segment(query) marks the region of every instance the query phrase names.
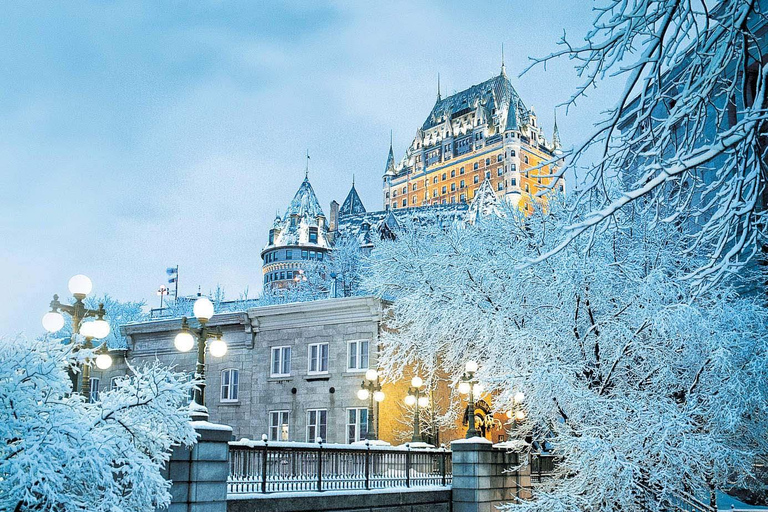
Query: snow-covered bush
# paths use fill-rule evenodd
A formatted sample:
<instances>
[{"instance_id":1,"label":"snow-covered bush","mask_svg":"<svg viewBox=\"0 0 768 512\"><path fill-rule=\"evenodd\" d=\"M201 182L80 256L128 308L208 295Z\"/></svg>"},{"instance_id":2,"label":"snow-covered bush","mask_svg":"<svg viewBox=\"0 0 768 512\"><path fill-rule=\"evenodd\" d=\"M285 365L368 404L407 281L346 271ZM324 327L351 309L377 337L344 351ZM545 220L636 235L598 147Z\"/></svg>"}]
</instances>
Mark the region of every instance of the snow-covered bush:
<instances>
[{"instance_id":1,"label":"snow-covered bush","mask_svg":"<svg viewBox=\"0 0 768 512\"><path fill-rule=\"evenodd\" d=\"M379 242L371 260L365 284L379 295L394 299L381 357L387 377L396 378L411 364L425 377L442 370L457 381L468 358L480 362L479 374L499 413L512 408L514 393L524 392L525 422L509 426L510 438L542 440L545 436L560 459L557 477L536 491L534 500L515 505L518 509L544 511L630 511L663 504L663 499L644 503L646 488L664 498L691 492L706 499L713 488L728 487L751 473L755 454L768 453L768 316L758 297L744 297L725 284L695 291L680 277L702 264L703 259L684 255L685 237L673 224L653 225L645 214L622 210L613 217L614 226L591 239L579 238L538 265L521 264L556 247L567 237L568 208L554 200L548 214L538 211L527 219L511 208L478 224L404 226L396 240Z\"/></svg>"},{"instance_id":2,"label":"snow-covered bush","mask_svg":"<svg viewBox=\"0 0 768 512\"><path fill-rule=\"evenodd\" d=\"M190 386L185 377L158 363L131 369L131 374L119 380L115 389L100 393L100 401L89 404L78 394L73 394L68 371L75 362L70 345L48 339L0 338L0 509L17 512L38 510L99 512L104 511L144 512L170 503L169 484L161 475L163 464L169 458L172 445L194 443L195 434L185 407Z\"/></svg>"}]
</instances>

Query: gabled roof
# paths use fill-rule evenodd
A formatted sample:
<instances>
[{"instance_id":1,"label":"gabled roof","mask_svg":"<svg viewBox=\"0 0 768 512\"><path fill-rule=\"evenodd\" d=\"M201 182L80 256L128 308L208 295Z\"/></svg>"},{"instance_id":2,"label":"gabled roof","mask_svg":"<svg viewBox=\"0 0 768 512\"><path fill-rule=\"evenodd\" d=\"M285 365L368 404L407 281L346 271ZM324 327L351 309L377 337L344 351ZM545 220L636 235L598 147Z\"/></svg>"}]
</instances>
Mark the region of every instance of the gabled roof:
<instances>
[{"instance_id":1,"label":"gabled roof","mask_svg":"<svg viewBox=\"0 0 768 512\"><path fill-rule=\"evenodd\" d=\"M282 219L287 219L293 215L297 215L302 218L307 217L315 218L319 215L324 215L323 211L311 185L306 176L288 207Z\"/></svg>"},{"instance_id":2,"label":"gabled roof","mask_svg":"<svg viewBox=\"0 0 768 512\"><path fill-rule=\"evenodd\" d=\"M366 210L357 192L353 183L351 189L341 207L339 210L339 215L350 215L354 214L365 213Z\"/></svg>"},{"instance_id":3,"label":"gabled roof","mask_svg":"<svg viewBox=\"0 0 768 512\"><path fill-rule=\"evenodd\" d=\"M523 117L523 113L527 111L508 78L502 73L488 80L452 95L437 101L421 128L426 130L444 122L454 114L468 109L473 110L477 109L479 105L485 105L491 113L493 108L498 108L514 105L520 110L519 114Z\"/></svg>"}]
</instances>

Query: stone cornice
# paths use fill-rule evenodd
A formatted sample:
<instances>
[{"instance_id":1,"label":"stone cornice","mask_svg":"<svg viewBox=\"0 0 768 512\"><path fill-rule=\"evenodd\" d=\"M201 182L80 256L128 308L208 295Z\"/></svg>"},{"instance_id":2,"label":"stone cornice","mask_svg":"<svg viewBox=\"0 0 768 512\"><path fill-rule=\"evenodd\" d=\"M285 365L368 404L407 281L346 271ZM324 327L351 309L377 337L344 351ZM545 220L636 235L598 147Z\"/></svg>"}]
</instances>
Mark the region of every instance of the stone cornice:
<instances>
[{"instance_id":1,"label":"stone cornice","mask_svg":"<svg viewBox=\"0 0 768 512\"><path fill-rule=\"evenodd\" d=\"M382 321L382 304L380 300L374 297L348 297L260 307L248 309L248 315L252 324L254 332L263 332L269 330L306 327L311 326L355 322L369 320Z\"/></svg>"}]
</instances>

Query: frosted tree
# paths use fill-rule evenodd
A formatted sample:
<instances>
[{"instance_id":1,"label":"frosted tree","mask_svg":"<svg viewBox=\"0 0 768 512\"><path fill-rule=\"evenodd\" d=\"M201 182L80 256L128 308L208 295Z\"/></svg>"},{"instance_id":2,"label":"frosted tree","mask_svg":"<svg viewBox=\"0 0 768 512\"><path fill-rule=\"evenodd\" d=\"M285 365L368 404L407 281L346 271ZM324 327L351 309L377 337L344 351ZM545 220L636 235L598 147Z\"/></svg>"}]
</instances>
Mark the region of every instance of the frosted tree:
<instances>
[{"instance_id":1,"label":"frosted tree","mask_svg":"<svg viewBox=\"0 0 768 512\"><path fill-rule=\"evenodd\" d=\"M41 339L36 340L0 338L0 484L0 510L19 512L49 510L73 512L144 511L166 506L170 503L169 484L162 476L161 471L173 445L191 445L196 438L186 407L188 392L195 382L186 382L186 377L158 364L132 369L129 375L118 380L115 389L101 393L99 402L87 403L80 394L73 394L67 371L77 362L70 345L57 340Z\"/></svg>"},{"instance_id":2,"label":"frosted tree","mask_svg":"<svg viewBox=\"0 0 768 512\"><path fill-rule=\"evenodd\" d=\"M643 208L661 211L650 221L694 224L698 226L681 247L686 253L707 255L684 276L699 285L717 281L741 269L765 244L766 152L765 135L768 129L768 66L765 53L766 2L755 0L734 0L718 2L694 2L674 0L604 0L592 8L597 12L593 27L582 42L574 42L563 36L561 50L534 62L534 66L563 56L576 61L578 75L584 80L565 105L570 107L607 77L625 80L625 86L614 104L596 124L596 130L581 145L565 153L566 163L557 173L558 178L573 169L582 183L577 195L594 202L590 213L568 223L568 236L533 261L542 261L581 235L593 236L596 231L607 227L619 210L643 197ZM618 173L624 186L618 193L611 193L607 185Z\"/></svg>"},{"instance_id":3,"label":"frosted tree","mask_svg":"<svg viewBox=\"0 0 768 512\"><path fill-rule=\"evenodd\" d=\"M479 375L497 413L512 409L514 394L524 392L525 421L507 425L510 437L527 450L534 449L524 441L546 439L560 460L555 477L535 492L533 500L511 505L523 511L622 511L660 509L687 495L706 500L718 488L730 488L752 474L755 455L768 451L768 314L755 298L741 296L725 283L699 290L680 278L703 265L707 259L683 255L687 240L677 225L651 223L654 214L637 207L615 212L613 229L591 239L581 236L554 252L570 235L564 230L579 208L552 200L547 215L538 210L527 219L511 208L474 226L461 223L404 226L395 241L381 241L374 251L365 283L374 293L393 299L387 330L383 333L381 358L386 376L397 375L406 366L418 367L425 378L446 373L456 383L468 358L480 363ZM520 264L550 252L551 256L536 266Z\"/></svg>"}]
</instances>

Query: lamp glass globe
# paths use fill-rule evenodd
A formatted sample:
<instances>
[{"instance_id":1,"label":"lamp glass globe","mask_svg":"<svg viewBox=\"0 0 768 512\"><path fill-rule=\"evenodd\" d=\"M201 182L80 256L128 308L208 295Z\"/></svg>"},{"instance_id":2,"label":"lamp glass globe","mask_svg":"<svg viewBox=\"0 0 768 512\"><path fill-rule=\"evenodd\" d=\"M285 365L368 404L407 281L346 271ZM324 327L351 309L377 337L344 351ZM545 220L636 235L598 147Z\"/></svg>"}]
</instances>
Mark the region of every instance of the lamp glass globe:
<instances>
[{"instance_id":1,"label":"lamp glass globe","mask_svg":"<svg viewBox=\"0 0 768 512\"><path fill-rule=\"evenodd\" d=\"M506 410L506 416L508 419L512 419L514 415L514 412L512 410L508 410L507 412Z\"/></svg>"},{"instance_id":2,"label":"lamp glass globe","mask_svg":"<svg viewBox=\"0 0 768 512\"><path fill-rule=\"evenodd\" d=\"M94 322L86 322L81 324L79 330L79 334L87 338L95 338L96 330L94 327Z\"/></svg>"},{"instance_id":3,"label":"lamp glass globe","mask_svg":"<svg viewBox=\"0 0 768 512\"><path fill-rule=\"evenodd\" d=\"M194 339L192 335L188 332L181 332L176 335L174 342L176 349L182 352L186 352L192 349L194 343Z\"/></svg>"},{"instance_id":4,"label":"lamp glass globe","mask_svg":"<svg viewBox=\"0 0 768 512\"><path fill-rule=\"evenodd\" d=\"M375 381L378 377L378 373L376 369L368 369L365 373L365 379L371 381Z\"/></svg>"},{"instance_id":5,"label":"lamp glass globe","mask_svg":"<svg viewBox=\"0 0 768 512\"><path fill-rule=\"evenodd\" d=\"M385 394L381 391L375 391L373 395L375 401L377 402L381 402L384 400L385 396Z\"/></svg>"},{"instance_id":6,"label":"lamp glass globe","mask_svg":"<svg viewBox=\"0 0 768 512\"><path fill-rule=\"evenodd\" d=\"M478 383L473 386L473 394L478 397L483 394L484 388L481 384Z\"/></svg>"},{"instance_id":7,"label":"lamp glass globe","mask_svg":"<svg viewBox=\"0 0 768 512\"><path fill-rule=\"evenodd\" d=\"M101 319L99 319L92 322L93 326L94 338L101 339L106 338L109 334L111 329L108 321Z\"/></svg>"},{"instance_id":8,"label":"lamp glass globe","mask_svg":"<svg viewBox=\"0 0 768 512\"><path fill-rule=\"evenodd\" d=\"M416 397L413 395L407 395L404 400L406 404L406 405L411 406L415 405L417 401Z\"/></svg>"},{"instance_id":9,"label":"lamp glass globe","mask_svg":"<svg viewBox=\"0 0 768 512\"><path fill-rule=\"evenodd\" d=\"M470 373L473 373L477 371L479 366L478 367L478 363L472 360L470 360L466 362L465 366L465 370Z\"/></svg>"},{"instance_id":10,"label":"lamp glass globe","mask_svg":"<svg viewBox=\"0 0 768 512\"><path fill-rule=\"evenodd\" d=\"M222 357L226 354L227 350L227 345L223 340L219 339L215 339L210 343L209 348L210 352L212 356L217 358Z\"/></svg>"},{"instance_id":11,"label":"lamp glass globe","mask_svg":"<svg viewBox=\"0 0 768 512\"><path fill-rule=\"evenodd\" d=\"M424 396L418 398L418 403L420 407L426 407L429 405L429 401L428 397Z\"/></svg>"},{"instance_id":12,"label":"lamp glass globe","mask_svg":"<svg viewBox=\"0 0 768 512\"><path fill-rule=\"evenodd\" d=\"M48 312L43 316L42 320L42 324L46 331L53 333L58 331L63 328L65 322L64 318L62 314L57 312Z\"/></svg>"},{"instance_id":13,"label":"lamp glass globe","mask_svg":"<svg viewBox=\"0 0 768 512\"><path fill-rule=\"evenodd\" d=\"M515 419L518 421L523 421L526 417L525 411L519 410L515 413Z\"/></svg>"},{"instance_id":14,"label":"lamp glass globe","mask_svg":"<svg viewBox=\"0 0 768 512\"><path fill-rule=\"evenodd\" d=\"M525 400L525 396L524 393L520 392L516 392L513 398L515 404L517 404L521 403Z\"/></svg>"},{"instance_id":15,"label":"lamp glass globe","mask_svg":"<svg viewBox=\"0 0 768 512\"><path fill-rule=\"evenodd\" d=\"M412 386L418 388L422 386L423 385L423 381L420 377L416 376L412 378L411 383Z\"/></svg>"},{"instance_id":16,"label":"lamp glass globe","mask_svg":"<svg viewBox=\"0 0 768 512\"><path fill-rule=\"evenodd\" d=\"M92 288L92 281L87 276L80 274L74 276L69 280L68 284L68 288L71 293L76 296L79 295L86 296L91 292Z\"/></svg>"},{"instance_id":17,"label":"lamp glass globe","mask_svg":"<svg viewBox=\"0 0 768 512\"><path fill-rule=\"evenodd\" d=\"M193 311L196 318L205 320L209 320L214 314L214 307L212 302L208 298L204 297L199 297L195 302L193 307Z\"/></svg>"},{"instance_id":18,"label":"lamp glass globe","mask_svg":"<svg viewBox=\"0 0 768 512\"><path fill-rule=\"evenodd\" d=\"M469 393L471 388L469 383L467 382L461 382L459 385L459 392L463 394L467 394Z\"/></svg>"},{"instance_id":19,"label":"lamp glass globe","mask_svg":"<svg viewBox=\"0 0 768 512\"><path fill-rule=\"evenodd\" d=\"M105 370L111 367L112 363L112 359L110 355L106 354L101 354L96 357L95 364L100 369Z\"/></svg>"},{"instance_id":20,"label":"lamp glass globe","mask_svg":"<svg viewBox=\"0 0 768 512\"><path fill-rule=\"evenodd\" d=\"M369 397L369 391L366 389L360 389L357 391L357 395L358 399L363 400L367 400Z\"/></svg>"}]
</instances>

